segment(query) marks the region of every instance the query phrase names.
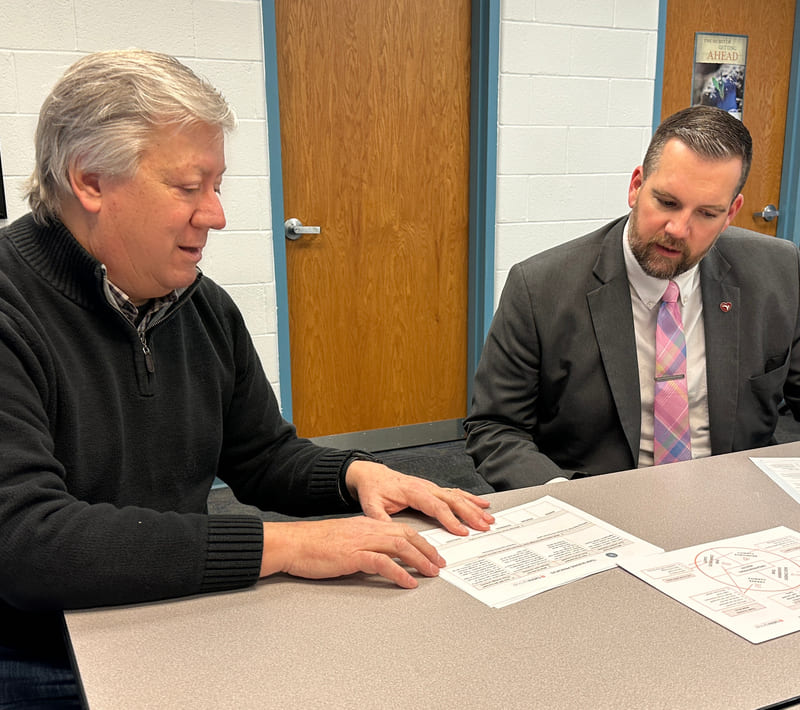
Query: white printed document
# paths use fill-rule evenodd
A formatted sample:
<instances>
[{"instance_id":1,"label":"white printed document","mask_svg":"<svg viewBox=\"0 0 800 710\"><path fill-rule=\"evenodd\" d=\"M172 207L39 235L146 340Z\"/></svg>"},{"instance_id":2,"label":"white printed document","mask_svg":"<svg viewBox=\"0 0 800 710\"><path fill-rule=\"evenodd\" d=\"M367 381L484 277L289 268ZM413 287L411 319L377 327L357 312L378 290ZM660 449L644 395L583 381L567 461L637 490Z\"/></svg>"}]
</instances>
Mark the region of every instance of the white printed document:
<instances>
[{"instance_id":1,"label":"white printed document","mask_svg":"<svg viewBox=\"0 0 800 710\"><path fill-rule=\"evenodd\" d=\"M439 550L448 563L440 572L441 577L488 605L498 608L589 575L613 568L622 556L636 556L656 553L662 550L549 495L539 499L495 514L496 521L489 531L471 531L467 537L453 535L440 528L425 531L420 533Z\"/></svg>"},{"instance_id":2,"label":"white printed document","mask_svg":"<svg viewBox=\"0 0 800 710\"><path fill-rule=\"evenodd\" d=\"M788 494L793 497L796 501L800 502L800 458L782 458L778 457L772 458L757 458L751 457L751 461L755 464L778 485Z\"/></svg>"},{"instance_id":3,"label":"white printed document","mask_svg":"<svg viewBox=\"0 0 800 710\"><path fill-rule=\"evenodd\" d=\"M800 629L800 534L782 526L764 531L641 558L625 558L618 563L621 567L690 608L753 643L760 643Z\"/></svg>"}]
</instances>

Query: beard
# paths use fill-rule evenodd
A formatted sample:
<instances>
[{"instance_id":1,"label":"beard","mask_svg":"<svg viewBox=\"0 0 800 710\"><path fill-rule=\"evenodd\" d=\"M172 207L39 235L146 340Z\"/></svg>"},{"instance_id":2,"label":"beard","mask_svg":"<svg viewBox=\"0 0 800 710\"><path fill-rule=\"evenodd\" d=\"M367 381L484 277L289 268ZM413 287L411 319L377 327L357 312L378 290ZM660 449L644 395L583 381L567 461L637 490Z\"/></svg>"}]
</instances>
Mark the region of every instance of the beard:
<instances>
[{"instance_id":1,"label":"beard","mask_svg":"<svg viewBox=\"0 0 800 710\"><path fill-rule=\"evenodd\" d=\"M703 255L693 258L685 241L673 238L665 233L658 234L651 237L645 237L638 231L638 218L636 205L630 213L628 228L628 238L632 253L645 273L655 278L664 279L671 279L687 271L699 262ZM656 250L656 246L661 246L681 253L679 258L672 258L664 256Z\"/></svg>"}]
</instances>

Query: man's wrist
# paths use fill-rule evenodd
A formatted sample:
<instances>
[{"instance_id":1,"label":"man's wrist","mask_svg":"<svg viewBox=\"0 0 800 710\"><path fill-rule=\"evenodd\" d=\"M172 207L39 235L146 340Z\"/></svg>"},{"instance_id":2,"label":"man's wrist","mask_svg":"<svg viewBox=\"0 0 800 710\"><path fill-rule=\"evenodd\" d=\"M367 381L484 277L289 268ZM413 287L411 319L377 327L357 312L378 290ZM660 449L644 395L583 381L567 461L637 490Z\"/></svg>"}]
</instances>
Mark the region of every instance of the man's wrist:
<instances>
[{"instance_id":1,"label":"man's wrist","mask_svg":"<svg viewBox=\"0 0 800 710\"><path fill-rule=\"evenodd\" d=\"M381 463L378 459L368 452L360 450L353 450L343 463L339 477L339 493L343 500L350 505L356 507L359 505L357 491L357 487L348 483L347 474L352 464L359 461L363 461L377 463Z\"/></svg>"}]
</instances>

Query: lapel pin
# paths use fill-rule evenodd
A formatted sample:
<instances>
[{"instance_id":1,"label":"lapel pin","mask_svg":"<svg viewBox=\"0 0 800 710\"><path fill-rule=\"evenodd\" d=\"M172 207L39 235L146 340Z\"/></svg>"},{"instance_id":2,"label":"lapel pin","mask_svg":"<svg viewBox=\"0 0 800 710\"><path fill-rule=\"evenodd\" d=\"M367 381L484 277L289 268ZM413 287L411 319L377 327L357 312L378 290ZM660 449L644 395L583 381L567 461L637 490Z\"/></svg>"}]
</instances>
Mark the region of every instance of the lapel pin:
<instances>
[{"instance_id":1,"label":"lapel pin","mask_svg":"<svg viewBox=\"0 0 800 710\"><path fill-rule=\"evenodd\" d=\"M732 303L730 302L721 302L719 306L721 311L725 313L728 313L732 308Z\"/></svg>"}]
</instances>

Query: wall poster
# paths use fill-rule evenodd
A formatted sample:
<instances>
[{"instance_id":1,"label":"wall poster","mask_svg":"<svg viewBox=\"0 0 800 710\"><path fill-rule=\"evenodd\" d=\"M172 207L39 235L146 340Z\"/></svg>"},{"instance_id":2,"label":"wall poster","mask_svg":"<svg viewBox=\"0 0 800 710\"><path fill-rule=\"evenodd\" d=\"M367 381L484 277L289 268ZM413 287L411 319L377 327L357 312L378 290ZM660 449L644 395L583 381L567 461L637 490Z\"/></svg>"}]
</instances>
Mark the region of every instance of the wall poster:
<instances>
[{"instance_id":1,"label":"wall poster","mask_svg":"<svg viewBox=\"0 0 800 710\"><path fill-rule=\"evenodd\" d=\"M743 113L745 76L748 36L697 32L695 36L695 47L692 98L692 105L700 104L714 106L727 111L741 120Z\"/></svg>"}]
</instances>

